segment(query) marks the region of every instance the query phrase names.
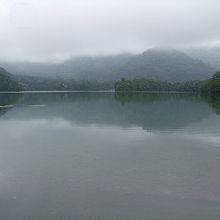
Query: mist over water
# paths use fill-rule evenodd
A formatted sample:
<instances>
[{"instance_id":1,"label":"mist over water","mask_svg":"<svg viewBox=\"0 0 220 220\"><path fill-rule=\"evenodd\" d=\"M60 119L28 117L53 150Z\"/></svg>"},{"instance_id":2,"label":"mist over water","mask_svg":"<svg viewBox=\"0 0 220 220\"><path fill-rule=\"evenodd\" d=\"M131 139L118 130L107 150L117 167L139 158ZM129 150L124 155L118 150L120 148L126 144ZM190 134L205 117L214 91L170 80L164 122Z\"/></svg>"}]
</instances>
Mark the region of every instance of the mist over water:
<instances>
[{"instance_id":1,"label":"mist over water","mask_svg":"<svg viewBox=\"0 0 220 220\"><path fill-rule=\"evenodd\" d=\"M72 219L82 220L89 219L126 219L130 220L137 219L185 219L194 220L219 219L220 191L219 183L220 147L220 103L217 99L189 95L165 94L139 94L89 93L0 94L0 137L1 141L0 152L0 211L2 219L6 220L41 219L45 220Z\"/></svg>"},{"instance_id":2,"label":"mist over water","mask_svg":"<svg viewBox=\"0 0 220 220\"><path fill-rule=\"evenodd\" d=\"M220 1L215 0L0 0L0 147L0 220L220 220L220 98L215 96L220 94Z\"/></svg>"}]
</instances>

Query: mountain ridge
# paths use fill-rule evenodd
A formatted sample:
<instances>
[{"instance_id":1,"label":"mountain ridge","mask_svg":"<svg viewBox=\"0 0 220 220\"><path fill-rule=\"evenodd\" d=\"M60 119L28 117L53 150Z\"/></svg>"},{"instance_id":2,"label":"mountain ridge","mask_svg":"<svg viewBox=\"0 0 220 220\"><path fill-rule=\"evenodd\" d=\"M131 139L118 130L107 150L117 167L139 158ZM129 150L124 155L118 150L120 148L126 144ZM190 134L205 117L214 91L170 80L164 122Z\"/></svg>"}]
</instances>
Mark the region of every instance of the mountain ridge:
<instances>
[{"instance_id":1,"label":"mountain ridge","mask_svg":"<svg viewBox=\"0 0 220 220\"><path fill-rule=\"evenodd\" d=\"M1 64L14 74L53 77L73 78L77 80L92 80L111 81L118 80L122 78L148 78L169 81L180 81L201 80L209 78L216 70L216 69L198 59L192 58L184 53L176 50L167 50L151 49L137 55L123 54L114 56L94 57L82 57L65 61L61 63L5 63Z\"/></svg>"}]
</instances>

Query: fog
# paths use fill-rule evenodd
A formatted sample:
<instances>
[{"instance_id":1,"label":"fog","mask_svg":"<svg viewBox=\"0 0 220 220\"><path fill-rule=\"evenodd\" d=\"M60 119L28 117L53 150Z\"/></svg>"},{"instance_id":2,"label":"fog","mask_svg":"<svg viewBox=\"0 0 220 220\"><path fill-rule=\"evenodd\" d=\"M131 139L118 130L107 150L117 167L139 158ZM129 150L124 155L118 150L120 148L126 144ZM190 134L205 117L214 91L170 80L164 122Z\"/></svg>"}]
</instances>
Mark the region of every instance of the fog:
<instances>
[{"instance_id":1,"label":"fog","mask_svg":"<svg viewBox=\"0 0 220 220\"><path fill-rule=\"evenodd\" d=\"M220 16L219 12L220 4L220 0L109 0L25 0L21 1L17 0L0 0L0 61L58 61L73 57L85 55L98 55L115 54L127 52L132 53L138 53L152 47L167 47L178 48L198 46L213 46L220 45Z\"/></svg>"}]
</instances>

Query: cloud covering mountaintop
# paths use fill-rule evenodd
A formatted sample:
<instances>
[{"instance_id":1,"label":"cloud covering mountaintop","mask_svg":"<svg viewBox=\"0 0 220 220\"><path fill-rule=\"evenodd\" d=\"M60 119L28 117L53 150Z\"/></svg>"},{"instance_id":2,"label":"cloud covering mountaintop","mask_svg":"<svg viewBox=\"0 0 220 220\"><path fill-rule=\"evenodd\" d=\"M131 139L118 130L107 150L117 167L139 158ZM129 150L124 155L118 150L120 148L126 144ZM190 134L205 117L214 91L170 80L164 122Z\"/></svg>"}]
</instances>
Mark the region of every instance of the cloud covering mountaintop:
<instances>
[{"instance_id":1,"label":"cloud covering mountaintop","mask_svg":"<svg viewBox=\"0 0 220 220\"><path fill-rule=\"evenodd\" d=\"M124 52L138 53L152 47L171 47L175 48L205 45L211 46L220 45L220 16L219 11L220 5L220 1L214 0L116 0L9 0L1 0L0 13L0 25L1 29L0 42L0 61L54 61L66 59L73 56L112 54L118 54Z\"/></svg>"}]
</instances>

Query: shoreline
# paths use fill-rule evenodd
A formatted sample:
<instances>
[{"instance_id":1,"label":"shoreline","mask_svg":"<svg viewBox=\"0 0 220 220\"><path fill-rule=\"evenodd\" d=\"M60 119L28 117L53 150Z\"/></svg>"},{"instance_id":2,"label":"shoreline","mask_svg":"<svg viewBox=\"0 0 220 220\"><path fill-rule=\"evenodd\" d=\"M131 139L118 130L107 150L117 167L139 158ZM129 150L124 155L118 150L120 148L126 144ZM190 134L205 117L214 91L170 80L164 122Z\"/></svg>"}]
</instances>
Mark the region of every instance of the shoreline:
<instances>
[{"instance_id":1,"label":"shoreline","mask_svg":"<svg viewBox=\"0 0 220 220\"><path fill-rule=\"evenodd\" d=\"M32 91L4 91L0 92L0 94L23 94L40 93L138 93L155 94L199 94L197 93L186 91L124 91L106 90L64 90L66 91L60 90L56 90L40 91L34 90Z\"/></svg>"}]
</instances>

